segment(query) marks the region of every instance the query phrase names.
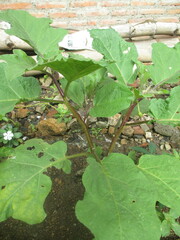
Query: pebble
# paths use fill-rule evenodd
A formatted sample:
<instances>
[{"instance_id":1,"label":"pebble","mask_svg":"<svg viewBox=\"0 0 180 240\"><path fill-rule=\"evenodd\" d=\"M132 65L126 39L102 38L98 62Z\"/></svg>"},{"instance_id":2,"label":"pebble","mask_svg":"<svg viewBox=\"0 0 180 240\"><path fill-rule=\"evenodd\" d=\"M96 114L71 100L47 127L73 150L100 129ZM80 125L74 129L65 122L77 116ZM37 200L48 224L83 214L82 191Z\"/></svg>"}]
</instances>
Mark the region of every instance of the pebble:
<instances>
[{"instance_id":1,"label":"pebble","mask_svg":"<svg viewBox=\"0 0 180 240\"><path fill-rule=\"evenodd\" d=\"M165 143L165 145L164 145L166 150L168 151L171 150L171 147L169 143Z\"/></svg>"},{"instance_id":2,"label":"pebble","mask_svg":"<svg viewBox=\"0 0 180 240\"><path fill-rule=\"evenodd\" d=\"M160 145L160 149L163 150L164 149L164 145Z\"/></svg>"},{"instance_id":3,"label":"pebble","mask_svg":"<svg viewBox=\"0 0 180 240\"><path fill-rule=\"evenodd\" d=\"M144 123L139 126L143 129L141 130L145 130L143 131L146 132L150 130L149 126L146 124Z\"/></svg>"},{"instance_id":4,"label":"pebble","mask_svg":"<svg viewBox=\"0 0 180 240\"><path fill-rule=\"evenodd\" d=\"M46 116L47 118L51 118L56 114L59 112L55 109L50 109L47 114Z\"/></svg>"},{"instance_id":5,"label":"pebble","mask_svg":"<svg viewBox=\"0 0 180 240\"><path fill-rule=\"evenodd\" d=\"M37 106L35 110L37 110L35 111L42 114L44 111L44 106Z\"/></svg>"},{"instance_id":6,"label":"pebble","mask_svg":"<svg viewBox=\"0 0 180 240\"><path fill-rule=\"evenodd\" d=\"M111 136L112 135L115 133L115 127L111 126L110 126L108 130L108 132Z\"/></svg>"},{"instance_id":7,"label":"pebble","mask_svg":"<svg viewBox=\"0 0 180 240\"><path fill-rule=\"evenodd\" d=\"M119 142L123 145L129 144L127 143L129 142L125 139L121 139L121 142Z\"/></svg>"},{"instance_id":8,"label":"pebble","mask_svg":"<svg viewBox=\"0 0 180 240\"><path fill-rule=\"evenodd\" d=\"M108 122L109 125L112 126L116 126L121 116L121 114L116 114L112 117L109 117Z\"/></svg>"},{"instance_id":9,"label":"pebble","mask_svg":"<svg viewBox=\"0 0 180 240\"><path fill-rule=\"evenodd\" d=\"M134 129L130 126L125 126L123 129L122 133L127 136L130 137L132 137L134 132Z\"/></svg>"},{"instance_id":10,"label":"pebble","mask_svg":"<svg viewBox=\"0 0 180 240\"><path fill-rule=\"evenodd\" d=\"M145 135L145 131L139 126L134 126L133 129L134 131L134 135Z\"/></svg>"},{"instance_id":11,"label":"pebble","mask_svg":"<svg viewBox=\"0 0 180 240\"><path fill-rule=\"evenodd\" d=\"M38 123L37 128L40 134L40 135L45 136L49 136L62 135L62 133L64 133L67 129L66 124L62 122L60 124L56 119L50 118L46 120L42 120Z\"/></svg>"},{"instance_id":12,"label":"pebble","mask_svg":"<svg viewBox=\"0 0 180 240\"><path fill-rule=\"evenodd\" d=\"M106 128L108 125L108 123L103 121L97 121L96 124L97 127L102 128Z\"/></svg>"},{"instance_id":13,"label":"pebble","mask_svg":"<svg viewBox=\"0 0 180 240\"><path fill-rule=\"evenodd\" d=\"M148 139L152 138L152 133L150 132L146 132L145 135L146 138Z\"/></svg>"},{"instance_id":14,"label":"pebble","mask_svg":"<svg viewBox=\"0 0 180 240\"><path fill-rule=\"evenodd\" d=\"M19 108L21 109L17 109L16 113L16 117L19 118L23 118L27 117L27 116L29 112L30 111L26 108Z\"/></svg>"}]
</instances>

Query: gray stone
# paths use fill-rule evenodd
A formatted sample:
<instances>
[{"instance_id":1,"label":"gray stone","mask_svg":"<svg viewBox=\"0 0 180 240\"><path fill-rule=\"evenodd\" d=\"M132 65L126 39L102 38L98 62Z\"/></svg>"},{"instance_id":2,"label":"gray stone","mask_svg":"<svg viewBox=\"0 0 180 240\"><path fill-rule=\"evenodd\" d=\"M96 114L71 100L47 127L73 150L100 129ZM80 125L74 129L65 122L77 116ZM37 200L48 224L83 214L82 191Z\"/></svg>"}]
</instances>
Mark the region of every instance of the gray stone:
<instances>
[{"instance_id":1,"label":"gray stone","mask_svg":"<svg viewBox=\"0 0 180 240\"><path fill-rule=\"evenodd\" d=\"M140 125L142 129L146 132L150 130L150 129L147 124L144 123Z\"/></svg>"},{"instance_id":2,"label":"gray stone","mask_svg":"<svg viewBox=\"0 0 180 240\"><path fill-rule=\"evenodd\" d=\"M169 125L164 125L157 123L156 124L155 122L154 127L155 132L160 134L164 136L172 136L175 131L176 131L174 127Z\"/></svg>"},{"instance_id":3,"label":"gray stone","mask_svg":"<svg viewBox=\"0 0 180 240\"><path fill-rule=\"evenodd\" d=\"M96 124L97 127L102 128L106 128L108 125L108 123L103 121L97 121Z\"/></svg>"}]
</instances>

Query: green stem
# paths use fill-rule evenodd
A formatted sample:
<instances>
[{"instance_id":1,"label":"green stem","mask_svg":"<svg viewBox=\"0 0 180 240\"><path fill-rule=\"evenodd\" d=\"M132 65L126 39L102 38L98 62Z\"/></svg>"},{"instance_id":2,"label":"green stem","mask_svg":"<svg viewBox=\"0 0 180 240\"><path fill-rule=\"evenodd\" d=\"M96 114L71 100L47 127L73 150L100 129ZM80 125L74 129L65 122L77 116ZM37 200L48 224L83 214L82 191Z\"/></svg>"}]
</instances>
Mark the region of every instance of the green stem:
<instances>
[{"instance_id":1,"label":"green stem","mask_svg":"<svg viewBox=\"0 0 180 240\"><path fill-rule=\"evenodd\" d=\"M127 122L133 110L137 104L137 103L141 101L143 99L139 99L135 101L134 101L130 106L127 112L123 118L122 122L116 133L111 142L108 152L108 154L112 153L115 147L115 145L118 139L121 134L123 129Z\"/></svg>"},{"instance_id":2,"label":"green stem","mask_svg":"<svg viewBox=\"0 0 180 240\"><path fill-rule=\"evenodd\" d=\"M58 81L54 75L50 73L46 72L45 73L51 77L58 90L60 94L63 99L64 103L73 115L76 118L84 132L87 140L88 146L89 144L90 151L97 161L100 162L100 160L97 154L96 154L94 145L92 141L92 139L89 133L88 128L86 124L83 120L79 113L75 110L75 109L69 102L65 96L63 91Z\"/></svg>"},{"instance_id":3,"label":"green stem","mask_svg":"<svg viewBox=\"0 0 180 240\"><path fill-rule=\"evenodd\" d=\"M33 100L34 101L46 102L51 103L63 104L65 102L61 100L44 99L40 98L37 99Z\"/></svg>"}]
</instances>

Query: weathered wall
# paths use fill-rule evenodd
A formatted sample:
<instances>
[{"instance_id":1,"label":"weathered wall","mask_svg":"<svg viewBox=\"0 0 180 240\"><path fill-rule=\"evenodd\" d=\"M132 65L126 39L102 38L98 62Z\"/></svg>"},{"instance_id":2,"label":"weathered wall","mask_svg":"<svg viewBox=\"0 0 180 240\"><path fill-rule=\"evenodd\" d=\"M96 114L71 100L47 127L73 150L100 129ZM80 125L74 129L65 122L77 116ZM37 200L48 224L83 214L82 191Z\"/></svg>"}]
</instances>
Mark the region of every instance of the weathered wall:
<instances>
[{"instance_id":1,"label":"weathered wall","mask_svg":"<svg viewBox=\"0 0 180 240\"><path fill-rule=\"evenodd\" d=\"M55 26L72 29L83 29L107 26L136 22L143 21L147 19L151 19L156 21L169 22L180 22L180 4L179 0L111 0L105 0L107 1L99 0L46 0L40 1L36 0L0 0L0 10L11 9L22 9L27 11L35 16L40 17L48 17L53 19L53 25Z\"/></svg>"}]
</instances>

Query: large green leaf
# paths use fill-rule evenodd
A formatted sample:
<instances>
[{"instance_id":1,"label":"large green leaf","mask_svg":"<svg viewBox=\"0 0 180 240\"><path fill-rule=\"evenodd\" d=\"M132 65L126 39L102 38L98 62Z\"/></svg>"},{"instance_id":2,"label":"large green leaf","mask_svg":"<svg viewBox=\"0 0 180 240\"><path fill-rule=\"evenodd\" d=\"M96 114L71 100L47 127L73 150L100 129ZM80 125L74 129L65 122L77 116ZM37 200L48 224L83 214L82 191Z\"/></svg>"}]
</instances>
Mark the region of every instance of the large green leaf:
<instances>
[{"instance_id":1,"label":"large green leaf","mask_svg":"<svg viewBox=\"0 0 180 240\"><path fill-rule=\"evenodd\" d=\"M140 159L138 167L142 171L144 175L148 177L151 184L156 190L157 194L157 200L168 207L174 209L180 216L180 163L179 159L169 155L162 155L158 156L152 155L145 155L140 158Z\"/></svg>"},{"instance_id":2,"label":"large green leaf","mask_svg":"<svg viewBox=\"0 0 180 240\"><path fill-rule=\"evenodd\" d=\"M15 78L20 76L25 73L25 71L33 68L36 64L36 62L32 57L28 56L27 55L25 52L19 49L20 50L15 49L17 50L13 50L13 54L8 54L0 55L0 60L4 60L2 61L6 62L6 77L9 81Z\"/></svg>"},{"instance_id":3,"label":"large green leaf","mask_svg":"<svg viewBox=\"0 0 180 240\"><path fill-rule=\"evenodd\" d=\"M5 11L1 11L0 14L0 20L1 20L5 21L11 24L11 29L6 30L6 33L17 36L18 37L28 43L35 51L38 54L45 57L52 57L58 54L59 52L58 42L62 40L67 33L67 31L59 28L57 29L50 27L50 25L52 22L50 19L46 18L38 18L31 16L28 12L19 10L9 10Z\"/></svg>"},{"instance_id":4,"label":"large green leaf","mask_svg":"<svg viewBox=\"0 0 180 240\"><path fill-rule=\"evenodd\" d=\"M180 86L177 86L171 90L170 97L164 100L162 99L154 99L152 100L149 108L155 119L157 121L164 124L180 124L180 103L179 99L180 93Z\"/></svg>"},{"instance_id":5,"label":"large green leaf","mask_svg":"<svg viewBox=\"0 0 180 240\"><path fill-rule=\"evenodd\" d=\"M47 143L40 139L33 139L25 142L25 144L21 145L15 149L14 157L10 158L5 161L0 163L0 213L0 221L3 221L9 217L12 217L26 222L30 224L34 224L43 221L46 216L43 207L44 201L51 189L51 180L45 173L48 167L54 165L58 168L62 168L66 172L70 173L70 161L66 159L65 155L67 148L65 143L61 141L55 143L51 145Z\"/></svg>"},{"instance_id":6,"label":"large green leaf","mask_svg":"<svg viewBox=\"0 0 180 240\"><path fill-rule=\"evenodd\" d=\"M16 78L11 81L8 79L9 75L7 65L6 63L0 63L0 114L4 115L5 113L9 112L14 109L15 104L21 100L27 100L29 101L39 97L41 89L40 88L39 83L36 78L30 77L20 77Z\"/></svg>"},{"instance_id":7,"label":"large green leaf","mask_svg":"<svg viewBox=\"0 0 180 240\"><path fill-rule=\"evenodd\" d=\"M120 37L120 36L115 30L111 29L92 29L94 30L90 30L91 37L93 38L93 48L102 54L103 54L105 59L114 62L110 64L109 64L108 68L109 72L116 76L118 80L122 83L126 84L127 83L133 83L137 76L135 69L134 60L136 63L138 55L136 48L134 44L132 43L127 42Z\"/></svg>"},{"instance_id":8,"label":"large green leaf","mask_svg":"<svg viewBox=\"0 0 180 240\"><path fill-rule=\"evenodd\" d=\"M79 220L89 228L94 235L96 240L125 240L129 239L134 240L140 239L147 240L159 240L161 235L160 228L160 221L159 221L155 211L156 194L153 190L153 186L136 166L130 158L121 154L111 154L111 155L103 159L101 163L97 163L94 159L89 160L89 165L83 176L83 181L86 191L83 200L78 202L76 206L76 214Z\"/></svg>"},{"instance_id":9,"label":"large green leaf","mask_svg":"<svg viewBox=\"0 0 180 240\"><path fill-rule=\"evenodd\" d=\"M168 82L177 82L180 77L180 43L177 43L174 48L169 47L162 43L156 43L152 45L152 60L153 64L147 67L149 71L152 80L155 85L158 84L160 85L161 83ZM167 78L167 81L163 81L166 80Z\"/></svg>"},{"instance_id":10,"label":"large green leaf","mask_svg":"<svg viewBox=\"0 0 180 240\"><path fill-rule=\"evenodd\" d=\"M106 74L106 70L105 68L101 68L85 76L70 83L68 87L67 83L68 85L68 81L65 79L61 79L61 83L63 87L64 91L65 90L67 86L66 94L68 98L72 100L76 103L81 107L82 107L84 103L93 97L95 93L95 91L99 83L104 81L107 77Z\"/></svg>"},{"instance_id":11,"label":"large green leaf","mask_svg":"<svg viewBox=\"0 0 180 240\"><path fill-rule=\"evenodd\" d=\"M72 82L73 81L89 74L92 72L96 71L96 70L105 66L106 66L106 63L103 61L95 61L91 59L87 58L84 57L79 55L71 54L70 56L66 58L61 55L57 56L56 58L51 61L46 62L42 63L40 62L37 67L34 68L37 70L42 70L46 67L49 67L58 72L62 74L68 81L68 82Z\"/></svg>"},{"instance_id":12,"label":"large green leaf","mask_svg":"<svg viewBox=\"0 0 180 240\"><path fill-rule=\"evenodd\" d=\"M91 109L90 114L91 116L100 117L108 117L112 116L121 111L129 107L130 104L133 98L133 95L129 88L117 82L112 81L110 82L99 89L96 92L94 100L94 107Z\"/></svg>"}]
</instances>

